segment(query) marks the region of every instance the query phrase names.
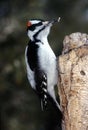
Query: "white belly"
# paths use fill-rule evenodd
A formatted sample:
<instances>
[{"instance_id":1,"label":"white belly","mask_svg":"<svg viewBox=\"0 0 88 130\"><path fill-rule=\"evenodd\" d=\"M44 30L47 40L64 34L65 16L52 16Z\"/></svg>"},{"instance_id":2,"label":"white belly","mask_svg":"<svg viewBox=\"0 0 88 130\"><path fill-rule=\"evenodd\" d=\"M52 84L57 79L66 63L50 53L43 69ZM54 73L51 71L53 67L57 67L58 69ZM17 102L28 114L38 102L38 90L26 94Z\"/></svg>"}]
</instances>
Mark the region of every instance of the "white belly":
<instances>
[{"instance_id":1,"label":"white belly","mask_svg":"<svg viewBox=\"0 0 88 130\"><path fill-rule=\"evenodd\" d=\"M56 63L57 65L56 61L56 57L49 45L42 45L39 49L39 54L38 52L40 64L41 65L41 69L46 73L48 81L48 86L51 86L52 87L57 84L57 69L56 65L57 67Z\"/></svg>"}]
</instances>

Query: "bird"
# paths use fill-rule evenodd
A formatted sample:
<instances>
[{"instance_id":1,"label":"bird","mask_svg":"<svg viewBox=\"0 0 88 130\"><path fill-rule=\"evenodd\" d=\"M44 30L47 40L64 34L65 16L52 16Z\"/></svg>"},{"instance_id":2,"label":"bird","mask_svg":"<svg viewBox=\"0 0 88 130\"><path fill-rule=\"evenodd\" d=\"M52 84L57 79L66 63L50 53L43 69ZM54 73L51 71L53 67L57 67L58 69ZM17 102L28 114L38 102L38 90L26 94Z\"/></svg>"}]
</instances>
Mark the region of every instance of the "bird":
<instances>
[{"instance_id":1,"label":"bird","mask_svg":"<svg viewBox=\"0 0 88 130\"><path fill-rule=\"evenodd\" d=\"M32 88L36 93L39 97L41 104L41 108L42 110L46 110L48 105L48 102L51 101L54 106L61 112L61 109L59 104L56 99L55 92L54 88L57 83L58 77L57 63L57 59L48 41L48 36L50 32L50 30L52 26L55 22L59 22L60 21L60 17L56 20L51 20L47 21L47 20L36 19L32 19L27 22L27 34L29 38L29 41L26 47L25 52L25 58L27 74L28 80Z\"/></svg>"}]
</instances>

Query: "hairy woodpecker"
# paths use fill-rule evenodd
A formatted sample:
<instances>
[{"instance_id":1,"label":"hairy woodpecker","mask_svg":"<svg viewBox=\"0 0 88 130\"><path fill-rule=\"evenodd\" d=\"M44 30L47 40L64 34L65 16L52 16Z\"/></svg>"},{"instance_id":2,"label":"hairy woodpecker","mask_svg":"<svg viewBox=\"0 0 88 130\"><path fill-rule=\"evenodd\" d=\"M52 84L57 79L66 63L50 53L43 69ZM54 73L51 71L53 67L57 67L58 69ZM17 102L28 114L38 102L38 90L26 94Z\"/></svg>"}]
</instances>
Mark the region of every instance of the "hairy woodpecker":
<instances>
[{"instance_id":1,"label":"hairy woodpecker","mask_svg":"<svg viewBox=\"0 0 88 130\"><path fill-rule=\"evenodd\" d=\"M54 87L57 83L58 72L57 69L56 57L48 42L47 37L50 32L50 29L53 24L54 23L58 21L59 23L59 18L58 20L46 21L38 19L36 20L32 20L28 21L27 26L27 33L30 40L26 48L25 53L25 57L27 72L27 76L32 88L36 91L39 96L40 97L42 110L44 110L46 109L48 104L48 100L50 99L56 107L60 110L60 107L56 99L54 88Z\"/></svg>"}]
</instances>

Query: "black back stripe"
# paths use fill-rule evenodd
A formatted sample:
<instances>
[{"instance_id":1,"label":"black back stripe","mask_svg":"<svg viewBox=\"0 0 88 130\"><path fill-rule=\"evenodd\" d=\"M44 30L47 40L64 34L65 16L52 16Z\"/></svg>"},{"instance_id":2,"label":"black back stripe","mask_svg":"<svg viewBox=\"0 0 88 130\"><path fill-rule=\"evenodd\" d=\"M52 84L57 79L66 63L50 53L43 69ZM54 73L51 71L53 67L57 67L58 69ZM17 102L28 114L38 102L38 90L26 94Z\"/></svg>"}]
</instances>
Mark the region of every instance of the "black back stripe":
<instances>
[{"instance_id":1,"label":"black back stripe","mask_svg":"<svg viewBox=\"0 0 88 130\"><path fill-rule=\"evenodd\" d=\"M33 41L29 41L28 47L27 50L27 60L30 67L32 71L38 66L38 58L37 53L38 49L38 45L36 45Z\"/></svg>"}]
</instances>

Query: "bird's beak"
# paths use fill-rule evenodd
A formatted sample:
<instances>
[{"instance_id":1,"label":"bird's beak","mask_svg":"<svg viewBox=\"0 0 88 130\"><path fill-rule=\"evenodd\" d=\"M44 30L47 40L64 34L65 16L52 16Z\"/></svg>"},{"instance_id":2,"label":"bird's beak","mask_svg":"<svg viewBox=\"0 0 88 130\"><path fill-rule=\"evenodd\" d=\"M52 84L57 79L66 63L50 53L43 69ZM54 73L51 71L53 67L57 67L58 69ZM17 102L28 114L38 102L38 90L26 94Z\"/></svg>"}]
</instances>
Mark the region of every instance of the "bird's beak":
<instances>
[{"instance_id":1,"label":"bird's beak","mask_svg":"<svg viewBox=\"0 0 88 130\"><path fill-rule=\"evenodd\" d=\"M57 22L60 22L60 16L56 21L55 19L50 21L49 23L53 24Z\"/></svg>"},{"instance_id":2,"label":"bird's beak","mask_svg":"<svg viewBox=\"0 0 88 130\"><path fill-rule=\"evenodd\" d=\"M50 21L44 21L43 24L45 27L50 26L52 26L54 22L54 20Z\"/></svg>"},{"instance_id":3,"label":"bird's beak","mask_svg":"<svg viewBox=\"0 0 88 130\"><path fill-rule=\"evenodd\" d=\"M44 20L43 25L47 26L51 25L51 26L55 23L60 21L60 16L57 20L45 21Z\"/></svg>"}]
</instances>

